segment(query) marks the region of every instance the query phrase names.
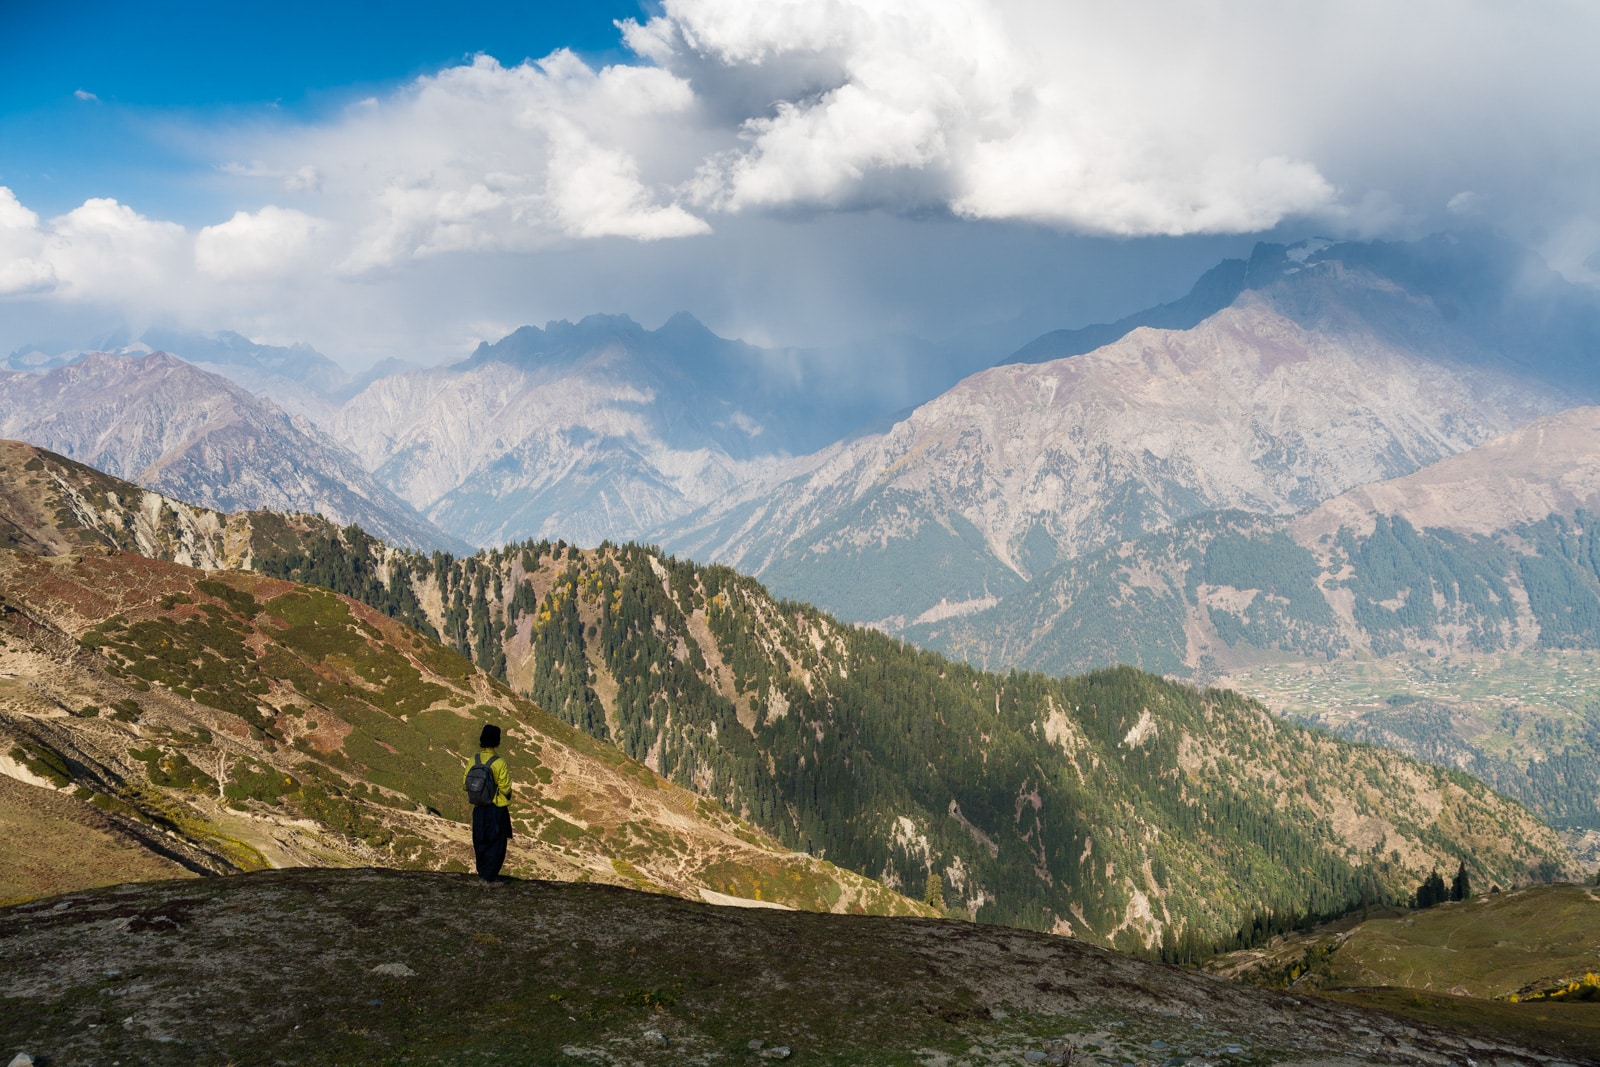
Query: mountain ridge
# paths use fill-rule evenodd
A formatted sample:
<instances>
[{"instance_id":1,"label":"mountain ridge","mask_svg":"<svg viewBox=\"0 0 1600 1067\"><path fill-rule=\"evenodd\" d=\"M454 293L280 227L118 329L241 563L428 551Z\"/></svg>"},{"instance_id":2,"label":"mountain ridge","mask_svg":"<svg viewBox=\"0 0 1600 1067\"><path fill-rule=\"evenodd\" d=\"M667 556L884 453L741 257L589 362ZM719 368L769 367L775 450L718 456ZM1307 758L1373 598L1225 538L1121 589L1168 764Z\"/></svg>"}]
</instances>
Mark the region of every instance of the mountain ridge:
<instances>
[{"instance_id":1,"label":"mountain ridge","mask_svg":"<svg viewBox=\"0 0 1600 1067\"><path fill-rule=\"evenodd\" d=\"M1486 535L1558 514L1572 515L1581 510L1600 512L1600 463L1593 446L1600 437L1600 407L1582 407L1552 414L1406 476L1355 488L1327 501L1294 521L1296 536L1306 543L1342 528L1368 533L1375 514L1404 518L1418 529L1439 528L1470 534Z\"/></svg>"},{"instance_id":2,"label":"mountain ridge","mask_svg":"<svg viewBox=\"0 0 1600 1067\"><path fill-rule=\"evenodd\" d=\"M1046 364L1012 364L983 372L921 407L886 433L838 445L796 464L794 475L755 485L664 531L659 541L674 552L735 564L771 582L778 591L895 628L946 600L978 603L1023 587L1031 575L1086 550L1201 513L1232 507L1269 514L1301 510L1359 484L1403 474L1571 403L1560 395L1454 359L1453 337L1437 314L1377 280L1327 262L1289 274L1265 294L1252 291L1193 330L1177 333L1138 329L1107 348ZM933 570L940 575L936 586L918 580Z\"/></svg>"},{"instance_id":3,"label":"mountain ridge","mask_svg":"<svg viewBox=\"0 0 1600 1067\"><path fill-rule=\"evenodd\" d=\"M709 900L909 914L929 911L862 876L784 848L755 828L551 716L448 649L363 603L237 567L278 542L295 543L308 517L198 515L173 501L151 509L151 526L82 520L88 500L98 521L143 492L31 447L6 442L0 450L6 498L34 497L31 544L0 547L0 819L21 836L0 878L0 901L78 889L119 874L212 874L276 866L373 865L464 871L468 851L461 757L485 719L501 724L514 769L515 832L507 870L515 875L613 882ZM207 561L226 565L204 570L119 550L129 537L172 554L197 554L181 533L197 532ZM251 551L232 558L223 548L230 541Z\"/></svg>"},{"instance_id":4,"label":"mountain ridge","mask_svg":"<svg viewBox=\"0 0 1600 1067\"><path fill-rule=\"evenodd\" d=\"M464 547L380 486L350 453L308 423L222 378L162 351L136 357L92 353L66 366L43 373L0 373L0 434L23 438L129 478L141 478L168 495L224 511L271 507L282 510L324 512L340 523L359 522L401 543L423 547Z\"/></svg>"},{"instance_id":5,"label":"mountain ridge","mask_svg":"<svg viewBox=\"0 0 1600 1067\"><path fill-rule=\"evenodd\" d=\"M1001 363L1039 363L1086 353L1116 342L1138 327L1177 330L1189 329L1232 304L1247 286L1249 260L1225 259L1202 274L1187 294L1177 300L1141 310L1110 323L1049 331L1031 341L1005 359Z\"/></svg>"},{"instance_id":6,"label":"mountain ridge","mask_svg":"<svg viewBox=\"0 0 1600 1067\"><path fill-rule=\"evenodd\" d=\"M1284 723L1229 693L1194 691L1124 669L1076 679L985 675L769 595L754 582L721 568L701 568L631 545L586 550L541 542L460 560L401 552L325 523L251 515L252 565L260 574L325 584L439 637L576 728L614 744L661 775L726 805L800 851L816 853L914 893L935 872L949 901L966 913L1151 950L1173 937L1220 938L1260 906L1336 909L1352 894L1395 892L1421 869L1466 854L1477 877L1508 882L1551 876L1573 865L1549 831L1472 781ZM86 525L71 506L43 509L65 537L110 547L119 524ZM89 476L35 451L36 466L69 481ZM211 520L209 537L219 542L236 518Z\"/></svg>"}]
</instances>

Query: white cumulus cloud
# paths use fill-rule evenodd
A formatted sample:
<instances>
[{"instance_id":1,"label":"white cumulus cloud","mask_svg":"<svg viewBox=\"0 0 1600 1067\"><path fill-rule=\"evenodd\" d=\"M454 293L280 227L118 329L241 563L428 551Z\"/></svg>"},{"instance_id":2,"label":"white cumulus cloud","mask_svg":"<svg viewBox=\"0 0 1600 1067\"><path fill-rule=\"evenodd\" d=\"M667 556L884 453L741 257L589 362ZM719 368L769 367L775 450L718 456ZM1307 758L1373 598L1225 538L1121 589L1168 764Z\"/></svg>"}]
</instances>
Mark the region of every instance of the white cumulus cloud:
<instances>
[{"instance_id":1,"label":"white cumulus cloud","mask_svg":"<svg viewBox=\"0 0 1600 1067\"><path fill-rule=\"evenodd\" d=\"M45 236L39 227L39 217L20 203L11 189L0 185L0 296L45 291L54 287L56 279L50 264L42 257Z\"/></svg>"},{"instance_id":2,"label":"white cumulus cloud","mask_svg":"<svg viewBox=\"0 0 1600 1067\"><path fill-rule=\"evenodd\" d=\"M274 110L254 124L191 127L185 143L203 146L211 189L228 206L179 227L103 195L60 217L43 219L0 187L0 293L9 303L66 301L294 332L285 315L354 332L385 320L416 322L458 313L462 321L526 321L528 294L560 286L583 303L561 313L645 306L698 271L707 293L751 292L740 323L828 319L781 305L850 306L862 330L883 329L864 284L905 311L892 328L917 329L913 305L945 315L920 272L931 258L948 265L952 293L981 289L1005 258L984 240L1099 243L1099 238L1239 235L1283 227L1343 236L1408 235L1468 217L1534 243L1572 279L1595 280L1600 213L1600 68L1588 53L1600 35L1600 6L1568 0L1456 0L1190 3L1165 0L658 0L649 17L616 22L624 59L597 64L564 49L513 66L484 54L311 119ZM759 241L781 244L765 281L746 271ZM1011 315L1009 287L983 315ZM868 246L889 231L905 248Z\"/></svg>"},{"instance_id":3,"label":"white cumulus cloud","mask_svg":"<svg viewBox=\"0 0 1600 1067\"><path fill-rule=\"evenodd\" d=\"M71 212L44 222L18 202L10 188L0 187L0 293L44 292L67 301L139 301L164 287L179 273L188 238L182 225L147 218L112 198L92 198Z\"/></svg>"},{"instance_id":4,"label":"white cumulus cloud","mask_svg":"<svg viewBox=\"0 0 1600 1067\"><path fill-rule=\"evenodd\" d=\"M418 79L387 98L362 100L325 125L285 129L247 145L250 164L233 164L231 174L282 178L287 188L318 198L318 214L337 218L350 235L339 269L356 275L393 268L448 251L533 251L567 239L611 236L647 240L705 233L709 224L674 199L673 186L691 175L694 159L675 159L683 144L677 125L696 100L687 82L656 66L623 64L595 69L567 50L560 50L540 60L507 67L489 56Z\"/></svg>"},{"instance_id":5,"label":"white cumulus cloud","mask_svg":"<svg viewBox=\"0 0 1600 1067\"><path fill-rule=\"evenodd\" d=\"M666 0L662 14L645 24L622 24L629 45L673 70L702 73L707 63L742 69L757 80L770 69L773 97L763 113L745 116L738 129L739 143L701 164L694 188L697 202L718 211L791 206L818 208L877 206L903 210L947 209L965 217L1036 222L1084 232L1132 235L1240 232L1269 228L1288 215L1316 212L1336 202L1336 190L1314 163L1204 130L1187 129L1156 102L1127 91L1124 82L1145 76L1147 63L1132 55L1118 79L1063 68L1050 53L1024 45L1036 24L1024 5L1005 8L979 0L834 0L828 3L781 0L754 6L734 0ZM1090 34L1096 27L1084 17L1063 31ZM798 63L813 77L784 87Z\"/></svg>"},{"instance_id":6,"label":"white cumulus cloud","mask_svg":"<svg viewBox=\"0 0 1600 1067\"><path fill-rule=\"evenodd\" d=\"M304 266L315 237L324 226L320 221L300 211L269 205L254 213L239 211L227 222L203 228L196 236L194 244L194 264L203 273L221 279L249 279L270 278Z\"/></svg>"},{"instance_id":7,"label":"white cumulus cloud","mask_svg":"<svg viewBox=\"0 0 1600 1067\"><path fill-rule=\"evenodd\" d=\"M613 236L647 240L686 236L711 232L708 223L676 204L662 206L652 203L650 193L640 181L637 162L625 152L596 144L576 128L553 125L548 132L550 147L549 178L545 191L552 221L565 233L578 238Z\"/></svg>"}]
</instances>

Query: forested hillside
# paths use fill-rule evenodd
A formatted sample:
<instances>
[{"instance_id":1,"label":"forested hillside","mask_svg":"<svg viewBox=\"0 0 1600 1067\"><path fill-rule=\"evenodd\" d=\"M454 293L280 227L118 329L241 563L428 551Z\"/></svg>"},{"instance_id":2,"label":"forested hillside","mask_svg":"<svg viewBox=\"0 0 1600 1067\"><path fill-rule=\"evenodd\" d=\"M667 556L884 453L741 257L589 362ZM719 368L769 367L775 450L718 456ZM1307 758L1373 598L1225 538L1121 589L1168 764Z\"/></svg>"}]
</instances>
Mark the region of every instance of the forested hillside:
<instances>
[{"instance_id":1,"label":"forested hillside","mask_svg":"<svg viewBox=\"0 0 1600 1067\"><path fill-rule=\"evenodd\" d=\"M507 870L517 876L608 882L699 899L749 898L805 909L904 914L928 911L877 882L790 850L701 797L657 776L613 747L561 723L454 652L370 608L330 592L245 571L210 571L102 547L98 529L74 526L71 508L88 504L88 494L64 502L49 492L51 475L67 471L112 514L116 502L151 504L169 535L158 543L182 546L185 520L221 531L217 518L72 465L54 466L0 442L0 503L16 504L0 537L0 825L7 855L0 867L0 904L115 882L286 866L373 866L466 871L471 857L462 767L485 720L502 726L514 771L514 825ZM43 489L30 508L16 490ZM227 523L234 533L251 528L252 518ZM294 527L276 519L279 535Z\"/></svg>"},{"instance_id":2,"label":"forested hillside","mask_svg":"<svg viewBox=\"0 0 1600 1067\"><path fill-rule=\"evenodd\" d=\"M1583 509L1570 516L1552 515L1486 535L1414 527L1404 516L1377 515L1366 532L1343 527L1308 545L1295 538L1289 522L1234 512L1206 515L1064 564L1041 578L1034 588L982 613L910 627L910 637L979 663L1021 662L1052 672L1077 670L1121 660L1169 674L1212 674L1241 648L1328 658L1358 652L1382 656L1404 651L1442 653L1600 647L1600 517Z\"/></svg>"},{"instance_id":3,"label":"forested hillside","mask_svg":"<svg viewBox=\"0 0 1600 1067\"><path fill-rule=\"evenodd\" d=\"M987 673L771 596L756 582L726 569L685 564L640 546L529 544L461 559L405 553L314 519L254 514L227 520L240 565L343 592L438 637L561 718L757 823L785 843L921 896L935 874L947 904L970 915L1150 949L1203 943L1229 935L1261 909L1326 911L1366 897L1407 892L1426 871L1465 859L1477 885L1506 884L1561 874L1571 864L1547 828L1474 780L1284 722L1231 692L1194 690L1127 668L1073 678ZM71 487L86 475L51 458L45 468L63 501L52 513L81 537L116 540L115 498L102 487L99 505Z\"/></svg>"},{"instance_id":4,"label":"forested hillside","mask_svg":"<svg viewBox=\"0 0 1600 1067\"><path fill-rule=\"evenodd\" d=\"M324 530L296 553L269 553L256 562L264 571L353 591L400 615L425 616L446 641L580 729L611 741L665 776L721 801L792 845L916 894L936 874L948 903L972 916L1150 948L1225 937L1261 908L1325 911L1410 888L1419 872L1464 858L1484 885L1554 876L1569 862L1538 822L1473 780L1278 720L1231 692L1193 690L1126 667L1063 680L1032 673L989 674L770 596L759 584L724 568L688 565L639 546L524 545L460 560L394 554L353 531Z\"/></svg>"},{"instance_id":5,"label":"forested hillside","mask_svg":"<svg viewBox=\"0 0 1600 1067\"><path fill-rule=\"evenodd\" d=\"M1306 666L1380 657L1408 657L1424 663L1600 648L1600 517L1581 509L1571 516L1552 515L1487 534L1416 528L1403 516L1376 515L1366 532L1344 527L1305 546L1284 522L1236 513L1213 515L1061 566L1029 593L1011 598L987 612L910 629L911 639L978 663L1023 663L1056 673L1123 661L1170 675L1206 678L1234 672L1264 655ZM1349 737L1401 747L1414 755L1471 772L1521 800L1557 825L1600 828L1594 799L1600 787L1600 736L1594 715L1536 714L1530 728L1540 735L1509 746L1483 736L1512 724L1489 722L1458 728L1427 715L1427 698L1396 693L1395 701L1349 727Z\"/></svg>"}]
</instances>

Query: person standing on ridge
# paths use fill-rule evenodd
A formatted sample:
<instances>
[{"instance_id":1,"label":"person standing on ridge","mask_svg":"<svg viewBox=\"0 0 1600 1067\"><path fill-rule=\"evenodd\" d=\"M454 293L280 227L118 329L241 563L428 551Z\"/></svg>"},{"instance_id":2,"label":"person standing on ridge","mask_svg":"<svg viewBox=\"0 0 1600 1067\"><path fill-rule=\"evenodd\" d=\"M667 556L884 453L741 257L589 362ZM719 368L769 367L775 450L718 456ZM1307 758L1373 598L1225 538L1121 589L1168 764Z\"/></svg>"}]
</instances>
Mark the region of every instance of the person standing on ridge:
<instances>
[{"instance_id":1,"label":"person standing on ridge","mask_svg":"<svg viewBox=\"0 0 1600 1067\"><path fill-rule=\"evenodd\" d=\"M485 724L480 734L479 750L464 777L469 801L473 804L472 829L476 868L481 883L486 886L498 886L503 884L499 876L512 834L509 806L511 795L511 778L505 760L497 751L501 742L501 729L493 724Z\"/></svg>"}]
</instances>

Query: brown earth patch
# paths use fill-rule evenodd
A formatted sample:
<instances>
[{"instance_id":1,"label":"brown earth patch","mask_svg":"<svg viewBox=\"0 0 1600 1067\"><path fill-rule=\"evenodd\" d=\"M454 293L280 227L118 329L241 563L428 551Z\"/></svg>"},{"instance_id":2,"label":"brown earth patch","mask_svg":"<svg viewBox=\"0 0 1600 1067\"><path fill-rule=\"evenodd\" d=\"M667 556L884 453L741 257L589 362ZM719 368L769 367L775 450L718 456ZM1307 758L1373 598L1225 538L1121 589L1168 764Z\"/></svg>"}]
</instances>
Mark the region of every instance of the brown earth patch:
<instances>
[{"instance_id":1,"label":"brown earth patch","mask_svg":"<svg viewBox=\"0 0 1600 1067\"><path fill-rule=\"evenodd\" d=\"M27 784L0 774L0 841L4 841L5 859L0 864L0 904L123 882L194 877L180 862L155 854L116 820L88 804L50 788Z\"/></svg>"}]
</instances>

